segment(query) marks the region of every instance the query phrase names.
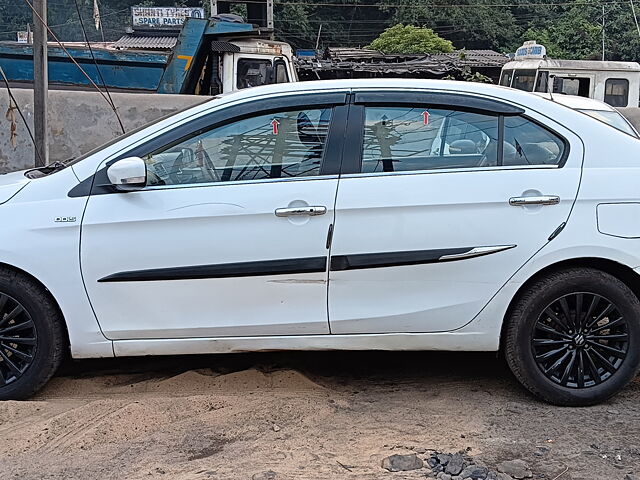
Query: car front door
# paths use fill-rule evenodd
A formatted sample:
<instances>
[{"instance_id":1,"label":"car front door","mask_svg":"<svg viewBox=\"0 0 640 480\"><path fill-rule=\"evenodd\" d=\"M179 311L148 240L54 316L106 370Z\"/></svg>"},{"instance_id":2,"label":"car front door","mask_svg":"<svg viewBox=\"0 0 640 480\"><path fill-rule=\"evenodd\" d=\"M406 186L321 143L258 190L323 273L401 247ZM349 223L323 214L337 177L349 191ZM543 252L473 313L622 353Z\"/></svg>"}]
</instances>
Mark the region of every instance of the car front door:
<instances>
[{"instance_id":1,"label":"car front door","mask_svg":"<svg viewBox=\"0 0 640 480\"><path fill-rule=\"evenodd\" d=\"M469 323L506 281L566 223L578 191L582 159L582 144L573 133L536 113L493 99L449 93L395 92L356 92L348 123L353 135L345 146L343 168L336 203L335 229L331 248L329 296L329 315L332 334L451 331Z\"/></svg>"},{"instance_id":2,"label":"car front door","mask_svg":"<svg viewBox=\"0 0 640 480\"><path fill-rule=\"evenodd\" d=\"M343 135L330 133L346 120L345 93L303 95L252 102L213 113L138 145L117 157L141 156L147 164L148 182L143 190L124 193L105 185L105 167L113 162L107 160L98 171L82 223L81 262L86 288L104 334L111 339L128 339L321 334L328 333L327 302L327 233L332 222L337 183L337 163Z\"/></svg>"}]
</instances>

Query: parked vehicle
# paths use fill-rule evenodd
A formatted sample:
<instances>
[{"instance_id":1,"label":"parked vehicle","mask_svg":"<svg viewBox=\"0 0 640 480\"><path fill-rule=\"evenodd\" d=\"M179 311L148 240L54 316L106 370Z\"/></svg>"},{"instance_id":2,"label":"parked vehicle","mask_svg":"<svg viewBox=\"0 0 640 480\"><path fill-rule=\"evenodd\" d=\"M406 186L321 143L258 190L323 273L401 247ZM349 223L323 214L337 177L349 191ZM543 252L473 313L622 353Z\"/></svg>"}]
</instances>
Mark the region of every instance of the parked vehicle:
<instances>
[{"instance_id":1,"label":"parked vehicle","mask_svg":"<svg viewBox=\"0 0 640 480\"><path fill-rule=\"evenodd\" d=\"M226 21L218 19L187 18L175 36L159 36L157 32L140 32L126 35L116 42L95 44L90 48L81 43L66 43L64 50L56 43L50 43L48 50L49 83L53 88L92 89L94 84L105 85L112 91L130 91L143 93L217 95L249 87L275 83L296 82L297 77L293 64L293 51L289 44L258 37L263 32L251 24ZM9 82L17 86L31 87L33 80L33 45L16 42L0 42L0 62ZM69 60L67 52L83 67L83 72Z\"/></svg>"},{"instance_id":2,"label":"parked vehicle","mask_svg":"<svg viewBox=\"0 0 640 480\"><path fill-rule=\"evenodd\" d=\"M632 136L640 137L640 135L635 128L618 110L603 102L597 100L571 95L555 95L539 93L542 96L548 99L574 109L590 116Z\"/></svg>"},{"instance_id":3,"label":"parked vehicle","mask_svg":"<svg viewBox=\"0 0 640 480\"><path fill-rule=\"evenodd\" d=\"M447 350L502 351L517 378L536 396L558 405L589 405L612 396L632 380L640 368L640 231L639 140L577 111L530 93L491 85L430 80L360 79L273 85L228 94L159 121L70 162L0 176L0 265L0 399L20 399L34 394L53 375L68 349L74 358L276 350Z\"/></svg>"},{"instance_id":4,"label":"parked vehicle","mask_svg":"<svg viewBox=\"0 0 640 480\"><path fill-rule=\"evenodd\" d=\"M638 107L640 98L640 65L636 62L551 59L547 57L545 47L530 40L517 50L513 61L506 63L502 68L499 84L530 92L547 92L579 96L599 100L615 107Z\"/></svg>"}]
</instances>

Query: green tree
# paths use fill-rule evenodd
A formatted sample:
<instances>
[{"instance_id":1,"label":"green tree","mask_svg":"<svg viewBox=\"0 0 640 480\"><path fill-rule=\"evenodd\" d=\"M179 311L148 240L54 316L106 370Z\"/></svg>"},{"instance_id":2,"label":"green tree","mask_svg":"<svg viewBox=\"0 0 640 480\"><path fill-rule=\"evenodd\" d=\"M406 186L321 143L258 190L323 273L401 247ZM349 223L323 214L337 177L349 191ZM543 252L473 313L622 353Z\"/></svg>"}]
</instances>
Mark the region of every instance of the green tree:
<instances>
[{"instance_id":1,"label":"green tree","mask_svg":"<svg viewBox=\"0 0 640 480\"><path fill-rule=\"evenodd\" d=\"M547 23L545 28L529 28L522 37L526 40L534 40L544 45L550 58L567 59L599 59L601 55L601 39L602 27L597 23L597 15L595 9L583 6L570 8L558 15L556 19Z\"/></svg>"},{"instance_id":2,"label":"green tree","mask_svg":"<svg viewBox=\"0 0 640 480\"><path fill-rule=\"evenodd\" d=\"M387 10L391 15L391 24L401 23L425 26L444 36L459 48L476 49L490 49L501 50L510 45L517 42L522 31L510 9L506 7L496 7L495 0L438 0L384 0L390 4L380 8Z\"/></svg>"},{"instance_id":3,"label":"green tree","mask_svg":"<svg viewBox=\"0 0 640 480\"><path fill-rule=\"evenodd\" d=\"M388 28L376 39L368 47L374 49L387 53L431 53L452 52L454 48L451 42L438 36L432 29L417 27L410 25L397 24L395 26Z\"/></svg>"}]
</instances>

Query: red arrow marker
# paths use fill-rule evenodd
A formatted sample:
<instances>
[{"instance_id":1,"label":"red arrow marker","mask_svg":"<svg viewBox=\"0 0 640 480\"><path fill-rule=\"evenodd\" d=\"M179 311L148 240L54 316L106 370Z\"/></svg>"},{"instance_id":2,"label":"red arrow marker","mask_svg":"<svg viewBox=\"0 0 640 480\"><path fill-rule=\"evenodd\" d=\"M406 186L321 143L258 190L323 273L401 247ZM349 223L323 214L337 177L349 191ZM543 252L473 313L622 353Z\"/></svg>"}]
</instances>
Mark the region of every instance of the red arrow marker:
<instances>
[{"instance_id":1,"label":"red arrow marker","mask_svg":"<svg viewBox=\"0 0 640 480\"><path fill-rule=\"evenodd\" d=\"M428 125L429 123L429 112L426 110L422 112L423 119L423 123L424 125Z\"/></svg>"},{"instance_id":2,"label":"red arrow marker","mask_svg":"<svg viewBox=\"0 0 640 480\"><path fill-rule=\"evenodd\" d=\"M276 119L275 118L270 122L272 126L272 131L273 135L277 135L278 134L280 122Z\"/></svg>"}]
</instances>

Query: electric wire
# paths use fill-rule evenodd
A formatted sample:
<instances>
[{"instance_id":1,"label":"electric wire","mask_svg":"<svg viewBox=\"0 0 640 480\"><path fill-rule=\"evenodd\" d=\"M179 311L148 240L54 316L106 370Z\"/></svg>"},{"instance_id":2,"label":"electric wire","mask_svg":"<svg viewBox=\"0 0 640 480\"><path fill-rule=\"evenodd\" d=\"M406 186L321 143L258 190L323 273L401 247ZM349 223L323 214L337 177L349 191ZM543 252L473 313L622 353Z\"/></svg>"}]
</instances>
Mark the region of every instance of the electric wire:
<instances>
[{"instance_id":1,"label":"electric wire","mask_svg":"<svg viewBox=\"0 0 640 480\"><path fill-rule=\"evenodd\" d=\"M89 81L91 84L100 94L110 106L118 119L121 123L119 115L117 111L111 103L104 93L87 73L79 64L62 43L51 29L29 1L30 0L23 0L29 6L33 13L37 18L43 25L51 35L65 53L76 66Z\"/></svg>"},{"instance_id":2,"label":"electric wire","mask_svg":"<svg viewBox=\"0 0 640 480\"><path fill-rule=\"evenodd\" d=\"M75 5L83 35L93 61L100 80L108 98L112 108L115 112L117 110L101 71L99 67L89 40L87 35L78 2L78 0L74 0ZM124 126L121 120L119 115L116 115L118 121L123 134L126 133Z\"/></svg>"}]
</instances>

